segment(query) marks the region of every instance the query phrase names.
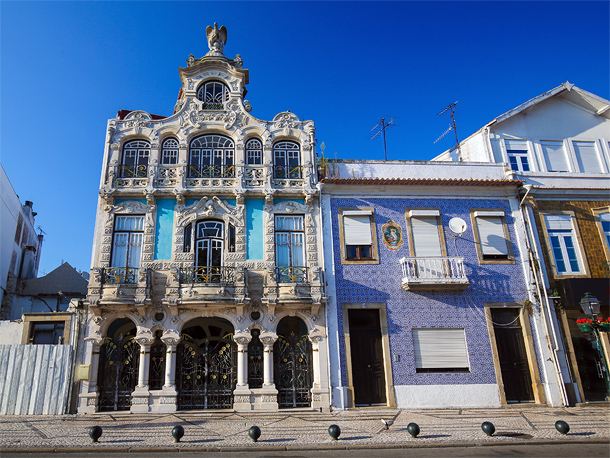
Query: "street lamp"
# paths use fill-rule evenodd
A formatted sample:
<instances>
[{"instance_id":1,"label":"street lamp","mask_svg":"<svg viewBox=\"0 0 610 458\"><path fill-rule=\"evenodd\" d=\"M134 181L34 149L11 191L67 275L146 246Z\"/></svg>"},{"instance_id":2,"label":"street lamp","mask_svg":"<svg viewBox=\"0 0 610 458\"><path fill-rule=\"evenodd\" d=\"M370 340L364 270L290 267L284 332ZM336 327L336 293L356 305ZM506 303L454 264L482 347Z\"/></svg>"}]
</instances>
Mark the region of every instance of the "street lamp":
<instances>
[{"instance_id":1,"label":"street lamp","mask_svg":"<svg viewBox=\"0 0 610 458\"><path fill-rule=\"evenodd\" d=\"M580 301L580 305L584 313L589 319L587 323L593 331L595 339L595 346L599 355L601 363L601 368L606 386L606 400L610 395L610 381L608 371L608 365L601 344L600 328L602 328L597 319L597 317L600 313L600 303L598 299L587 292Z\"/></svg>"}]
</instances>

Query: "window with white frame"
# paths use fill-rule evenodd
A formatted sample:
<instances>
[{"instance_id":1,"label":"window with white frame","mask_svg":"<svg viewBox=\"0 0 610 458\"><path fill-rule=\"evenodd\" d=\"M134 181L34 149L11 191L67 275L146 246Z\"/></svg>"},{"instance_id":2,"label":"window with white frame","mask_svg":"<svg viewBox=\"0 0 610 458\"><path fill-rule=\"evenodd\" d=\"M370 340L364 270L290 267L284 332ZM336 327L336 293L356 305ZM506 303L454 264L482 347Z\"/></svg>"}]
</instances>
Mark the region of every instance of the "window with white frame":
<instances>
[{"instance_id":1,"label":"window with white frame","mask_svg":"<svg viewBox=\"0 0 610 458\"><path fill-rule=\"evenodd\" d=\"M506 224L504 211L500 210L473 210L472 214L474 219L475 238L477 241L477 249L479 256L481 262L494 262L512 260L512 253Z\"/></svg>"},{"instance_id":2,"label":"window with white frame","mask_svg":"<svg viewBox=\"0 0 610 458\"><path fill-rule=\"evenodd\" d=\"M602 226L603 235L608 246L609 248L610 246L610 212L605 212L607 213L601 213L599 217L600 217L601 226Z\"/></svg>"},{"instance_id":3,"label":"window with white frame","mask_svg":"<svg viewBox=\"0 0 610 458\"><path fill-rule=\"evenodd\" d=\"M514 171L525 172L530 171L527 143L525 140L512 140L506 139L505 143L508 159L512 170Z\"/></svg>"},{"instance_id":4,"label":"window with white frame","mask_svg":"<svg viewBox=\"0 0 610 458\"><path fill-rule=\"evenodd\" d=\"M569 164L565 149L562 141L541 141L540 143L546 166L547 171L554 172L565 172L570 171Z\"/></svg>"},{"instance_id":5,"label":"window with white frame","mask_svg":"<svg viewBox=\"0 0 610 458\"><path fill-rule=\"evenodd\" d=\"M603 173L603 171L596 145L594 141L573 141L572 143L574 150L579 171L583 173Z\"/></svg>"},{"instance_id":6,"label":"window with white frame","mask_svg":"<svg viewBox=\"0 0 610 458\"><path fill-rule=\"evenodd\" d=\"M281 141L273 144L274 162L274 178L301 178L300 147L298 143L290 141Z\"/></svg>"},{"instance_id":7,"label":"window with white frame","mask_svg":"<svg viewBox=\"0 0 610 458\"><path fill-rule=\"evenodd\" d=\"M120 171L120 176L126 178L142 178L147 177L147 166L149 161L150 149L150 143L142 140L135 140L126 143L123 147L123 158Z\"/></svg>"},{"instance_id":8,"label":"window with white frame","mask_svg":"<svg viewBox=\"0 0 610 458\"><path fill-rule=\"evenodd\" d=\"M219 135L205 135L196 138L191 142L189 152L189 178L196 178L225 177L235 177L234 158L235 151L234 142L230 138Z\"/></svg>"},{"instance_id":9,"label":"window with white frame","mask_svg":"<svg viewBox=\"0 0 610 458\"><path fill-rule=\"evenodd\" d=\"M373 246L371 224L372 210L346 210L342 212L344 241L345 249L345 259L354 261L363 260L373 260Z\"/></svg>"},{"instance_id":10,"label":"window with white frame","mask_svg":"<svg viewBox=\"0 0 610 458\"><path fill-rule=\"evenodd\" d=\"M605 207L592 210L599 230L602 241L603 247L606 254L606 258L610 261L610 207Z\"/></svg>"},{"instance_id":11,"label":"window with white frame","mask_svg":"<svg viewBox=\"0 0 610 458\"><path fill-rule=\"evenodd\" d=\"M275 222L276 257L277 277L279 282L300 282L305 281L306 268L304 254L304 240L303 215L275 215Z\"/></svg>"},{"instance_id":12,"label":"window with white frame","mask_svg":"<svg viewBox=\"0 0 610 458\"><path fill-rule=\"evenodd\" d=\"M113 239L111 267L107 273L106 282L113 283L134 283L137 279L137 270L140 266L142 252L144 215L116 215Z\"/></svg>"},{"instance_id":13,"label":"window with white frame","mask_svg":"<svg viewBox=\"0 0 610 458\"><path fill-rule=\"evenodd\" d=\"M466 339L464 329L432 328L425 329L413 329L412 332L415 360L416 372L420 373L431 372L469 372L470 368L469 363Z\"/></svg>"},{"instance_id":14,"label":"window with white frame","mask_svg":"<svg viewBox=\"0 0 610 458\"><path fill-rule=\"evenodd\" d=\"M164 141L162 145L161 164L164 165L174 165L178 163L178 158L179 146L178 141L174 138L169 138Z\"/></svg>"},{"instance_id":15,"label":"window with white frame","mask_svg":"<svg viewBox=\"0 0 610 458\"><path fill-rule=\"evenodd\" d=\"M246 160L247 165L262 165L263 161L263 150L261 141L255 138L248 140L245 146Z\"/></svg>"},{"instance_id":16,"label":"window with white frame","mask_svg":"<svg viewBox=\"0 0 610 458\"><path fill-rule=\"evenodd\" d=\"M583 262L581 258L571 215L561 214L563 215L544 215L545 223L549 240L550 248L554 262L556 272L558 275L581 274L585 273Z\"/></svg>"}]
</instances>

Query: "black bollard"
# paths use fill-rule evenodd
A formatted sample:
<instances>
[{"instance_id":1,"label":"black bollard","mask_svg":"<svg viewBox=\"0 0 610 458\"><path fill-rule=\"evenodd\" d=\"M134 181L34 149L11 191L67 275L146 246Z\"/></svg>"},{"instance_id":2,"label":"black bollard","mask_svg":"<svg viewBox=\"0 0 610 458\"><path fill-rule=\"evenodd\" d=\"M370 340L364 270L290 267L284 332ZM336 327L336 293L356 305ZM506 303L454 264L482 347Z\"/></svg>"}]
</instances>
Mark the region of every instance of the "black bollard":
<instances>
[{"instance_id":1,"label":"black bollard","mask_svg":"<svg viewBox=\"0 0 610 458\"><path fill-rule=\"evenodd\" d=\"M94 443L98 442L98 439L102 436L102 432L103 432L102 428L98 426L94 426L89 429L89 435Z\"/></svg>"},{"instance_id":2,"label":"black bollard","mask_svg":"<svg viewBox=\"0 0 610 458\"><path fill-rule=\"evenodd\" d=\"M180 440L184 435L184 428L180 425L178 425L173 428L171 433L174 439L174 442L180 442Z\"/></svg>"},{"instance_id":3,"label":"black bollard","mask_svg":"<svg viewBox=\"0 0 610 458\"><path fill-rule=\"evenodd\" d=\"M567 422L560 420L559 420L555 422L555 427L558 432L565 435L569 432L570 428Z\"/></svg>"},{"instance_id":4,"label":"black bollard","mask_svg":"<svg viewBox=\"0 0 610 458\"><path fill-rule=\"evenodd\" d=\"M333 440L338 440L339 437L341 433L341 429L340 428L338 425L331 425L328 430L329 435L330 435Z\"/></svg>"},{"instance_id":5,"label":"black bollard","mask_svg":"<svg viewBox=\"0 0 610 458\"><path fill-rule=\"evenodd\" d=\"M412 437L415 438L419 435L420 431L420 430L419 426L415 423L409 423L407 426L407 430Z\"/></svg>"},{"instance_id":6,"label":"black bollard","mask_svg":"<svg viewBox=\"0 0 610 458\"><path fill-rule=\"evenodd\" d=\"M495 431L495 427L493 424L493 423L487 421L482 423L481 428L486 435L487 433L487 436L491 436L493 435Z\"/></svg>"},{"instance_id":7,"label":"black bollard","mask_svg":"<svg viewBox=\"0 0 610 458\"><path fill-rule=\"evenodd\" d=\"M249 428L248 433L249 437L254 441L252 442L257 442L261 435L261 431L259 427L257 426L251 426L253 427Z\"/></svg>"}]
</instances>

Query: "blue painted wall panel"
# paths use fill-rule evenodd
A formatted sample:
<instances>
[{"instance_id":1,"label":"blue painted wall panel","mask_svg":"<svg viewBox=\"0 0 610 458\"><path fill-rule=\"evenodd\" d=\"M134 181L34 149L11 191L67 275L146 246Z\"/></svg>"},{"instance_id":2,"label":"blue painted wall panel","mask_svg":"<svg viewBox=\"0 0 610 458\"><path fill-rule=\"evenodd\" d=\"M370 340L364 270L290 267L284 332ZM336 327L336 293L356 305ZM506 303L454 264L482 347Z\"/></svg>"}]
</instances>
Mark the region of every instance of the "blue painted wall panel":
<instances>
[{"instance_id":1,"label":"blue painted wall panel","mask_svg":"<svg viewBox=\"0 0 610 458\"><path fill-rule=\"evenodd\" d=\"M177 201L173 199L159 199L156 201L157 209L157 213L154 258L156 260L167 260L171 259L172 255L174 216L174 207Z\"/></svg>"},{"instance_id":2,"label":"blue painted wall panel","mask_svg":"<svg viewBox=\"0 0 610 458\"><path fill-rule=\"evenodd\" d=\"M247 259L251 259L262 260L264 256L264 229L263 208L265 204L265 199L245 199L246 211L246 237Z\"/></svg>"}]
</instances>

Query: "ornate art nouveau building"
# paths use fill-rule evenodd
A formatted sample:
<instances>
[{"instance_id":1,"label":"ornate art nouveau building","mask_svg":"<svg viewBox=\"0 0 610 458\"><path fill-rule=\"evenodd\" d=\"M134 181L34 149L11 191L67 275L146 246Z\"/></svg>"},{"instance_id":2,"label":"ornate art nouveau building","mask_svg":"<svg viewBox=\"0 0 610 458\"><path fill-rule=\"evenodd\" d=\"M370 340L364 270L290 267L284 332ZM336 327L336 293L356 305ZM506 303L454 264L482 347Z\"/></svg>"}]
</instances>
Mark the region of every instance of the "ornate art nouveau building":
<instances>
[{"instance_id":1,"label":"ornate art nouveau building","mask_svg":"<svg viewBox=\"0 0 610 458\"><path fill-rule=\"evenodd\" d=\"M89 318L82 365L76 371L81 380L79 413L125 409L134 412L163 412L191 409L271 410L294 407L327 408L330 404L328 383L324 284L321 263L321 235L315 169L315 129L312 121L302 121L290 112L279 113L271 122L252 117L250 103L244 99L249 74L238 55L234 60L223 56L226 28L208 27L209 52L199 60L191 55L180 72L182 85L173 115L164 118L141 111L122 111L108 123L94 243L92 272L88 295Z\"/></svg>"}]
</instances>

